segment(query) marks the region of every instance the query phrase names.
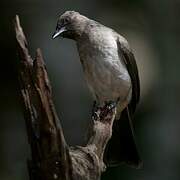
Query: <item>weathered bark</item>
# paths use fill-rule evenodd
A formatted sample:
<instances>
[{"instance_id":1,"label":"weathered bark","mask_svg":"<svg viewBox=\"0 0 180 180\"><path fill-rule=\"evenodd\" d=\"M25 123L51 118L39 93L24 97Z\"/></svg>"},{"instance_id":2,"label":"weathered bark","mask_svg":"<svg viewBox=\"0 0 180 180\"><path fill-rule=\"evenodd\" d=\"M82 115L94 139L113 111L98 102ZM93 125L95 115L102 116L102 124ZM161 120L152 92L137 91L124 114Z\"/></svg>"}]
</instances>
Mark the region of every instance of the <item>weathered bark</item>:
<instances>
[{"instance_id":1,"label":"weathered bark","mask_svg":"<svg viewBox=\"0 0 180 180\"><path fill-rule=\"evenodd\" d=\"M100 179L101 173L105 170L105 166L103 162L103 156L106 145L111 136L112 126L116 111L115 109L108 109L106 106L97 110L97 120L93 119L92 134L86 146L84 147L79 146L73 147L69 147L66 142L64 137L62 128L53 104L51 87L41 51L37 49L34 61L29 54L27 42L19 21L18 15L15 19L15 27L19 58L18 66L20 89L23 102L25 120L28 138L31 149L31 160L28 160L28 164L30 180L49 180L53 179L62 180L96 180Z\"/></svg>"}]
</instances>

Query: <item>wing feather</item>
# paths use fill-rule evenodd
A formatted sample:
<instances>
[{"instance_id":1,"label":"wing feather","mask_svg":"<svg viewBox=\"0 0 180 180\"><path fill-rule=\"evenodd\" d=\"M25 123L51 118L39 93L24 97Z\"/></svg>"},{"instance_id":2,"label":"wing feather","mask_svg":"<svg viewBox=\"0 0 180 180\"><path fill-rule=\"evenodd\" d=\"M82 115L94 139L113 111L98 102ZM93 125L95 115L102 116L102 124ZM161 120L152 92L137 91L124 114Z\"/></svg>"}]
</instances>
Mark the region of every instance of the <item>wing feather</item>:
<instances>
[{"instance_id":1,"label":"wing feather","mask_svg":"<svg viewBox=\"0 0 180 180\"><path fill-rule=\"evenodd\" d=\"M140 97L140 82L139 77L138 70L136 62L134 55L131 50L127 42L124 38L120 37L119 37L117 41L118 51L120 57L124 62L124 63L126 66L131 79L132 87L132 97L130 102L128 106L130 111L130 113L134 114L137 105L139 101Z\"/></svg>"}]
</instances>

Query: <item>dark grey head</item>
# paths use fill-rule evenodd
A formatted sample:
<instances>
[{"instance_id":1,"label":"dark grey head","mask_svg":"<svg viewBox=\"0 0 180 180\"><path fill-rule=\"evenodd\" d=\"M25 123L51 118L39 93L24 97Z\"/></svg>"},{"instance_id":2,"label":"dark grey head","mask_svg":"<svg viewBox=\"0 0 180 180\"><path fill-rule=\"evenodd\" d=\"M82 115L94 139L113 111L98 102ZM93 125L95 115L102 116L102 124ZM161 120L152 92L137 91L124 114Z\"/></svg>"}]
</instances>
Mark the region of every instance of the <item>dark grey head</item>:
<instances>
[{"instance_id":1,"label":"dark grey head","mask_svg":"<svg viewBox=\"0 0 180 180\"><path fill-rule=\"evenodd\" d=\"M77 12L73 11L66 11L65 13L60 16L57 22L56 30L54 34L53 35L53 39L59 36L61 36L67 38L74 39L74 40L81 36L87 23L88 18L82 15Z\"/></svg>"}]
</instances>

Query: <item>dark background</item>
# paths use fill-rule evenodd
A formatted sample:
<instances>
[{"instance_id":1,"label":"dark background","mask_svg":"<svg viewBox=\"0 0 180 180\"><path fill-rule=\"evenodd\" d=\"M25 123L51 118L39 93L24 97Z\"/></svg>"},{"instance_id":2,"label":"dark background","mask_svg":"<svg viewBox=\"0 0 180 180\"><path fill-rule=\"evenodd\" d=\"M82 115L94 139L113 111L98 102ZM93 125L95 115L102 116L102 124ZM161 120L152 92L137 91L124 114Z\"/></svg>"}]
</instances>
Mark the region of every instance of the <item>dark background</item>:
<instances>
[{"instance_id":1,"label":"dark background","mask_svg":"<svg viewBox=\"0 0 180 180\"><path fill-rule=\"evenodd\" d=\"M111 27L126 37L130 43L136 57L139 69L142 89L141 100L136 113L135 122L135 128L137 140L144 164L143 169L139 170L133 169L126 166L122 166L115 168L109 168L103 175L103 180L170 180L180 180L180 143L179 139L180 135L180 102L180 88L179 77L180 59L179 55L180 47L180 1L176 0L87 0L48 0L1 0L0 3L0 180L23 180L27 179L26 160L29 155L29 148L27 141L23 116L19 98L17 75L17 70L16 65L18 61L15 45L15 40L12 22L15 14L20 14L21 22L30 45L31 55L34 56L37 46L42 49L52 85L55 104L62 123L66 138L69 144L83 144L85 140L85 135L87 132L91 109L93 100L84 80L75 44L75 42L65 39L61 39L52 40L51 36L55 28L57 17L66 10L75 10L106 25Z\"/></svg>"}]
</instances>

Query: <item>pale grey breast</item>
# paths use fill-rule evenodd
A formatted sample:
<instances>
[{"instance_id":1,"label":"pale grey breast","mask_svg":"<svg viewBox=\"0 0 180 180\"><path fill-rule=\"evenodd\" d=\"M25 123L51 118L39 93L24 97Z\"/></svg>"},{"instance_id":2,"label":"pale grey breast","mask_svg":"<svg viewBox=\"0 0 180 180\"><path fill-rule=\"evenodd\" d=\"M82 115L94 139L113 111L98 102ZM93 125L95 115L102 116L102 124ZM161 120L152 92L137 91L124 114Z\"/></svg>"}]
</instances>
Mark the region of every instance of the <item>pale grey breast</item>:
<instances>
[{"instance_id":1,"label":"pale grey breast","mask_svg":"<svg viewBox=\"0 0 180 180\"><path fill-rule=\"evenodd\" d=\"M97 27L89 27L88 34L84 34L78 42L77 40L77 45L80 57L80 58L88 85L95 98L101 103L105 101L116 100L118 97L121 100L128 98L130 93L131 83L130 77L126 68L123 62L119 57L118 52L115 34L111 29L99 26Z\"/></svg>"}]
</instances>

